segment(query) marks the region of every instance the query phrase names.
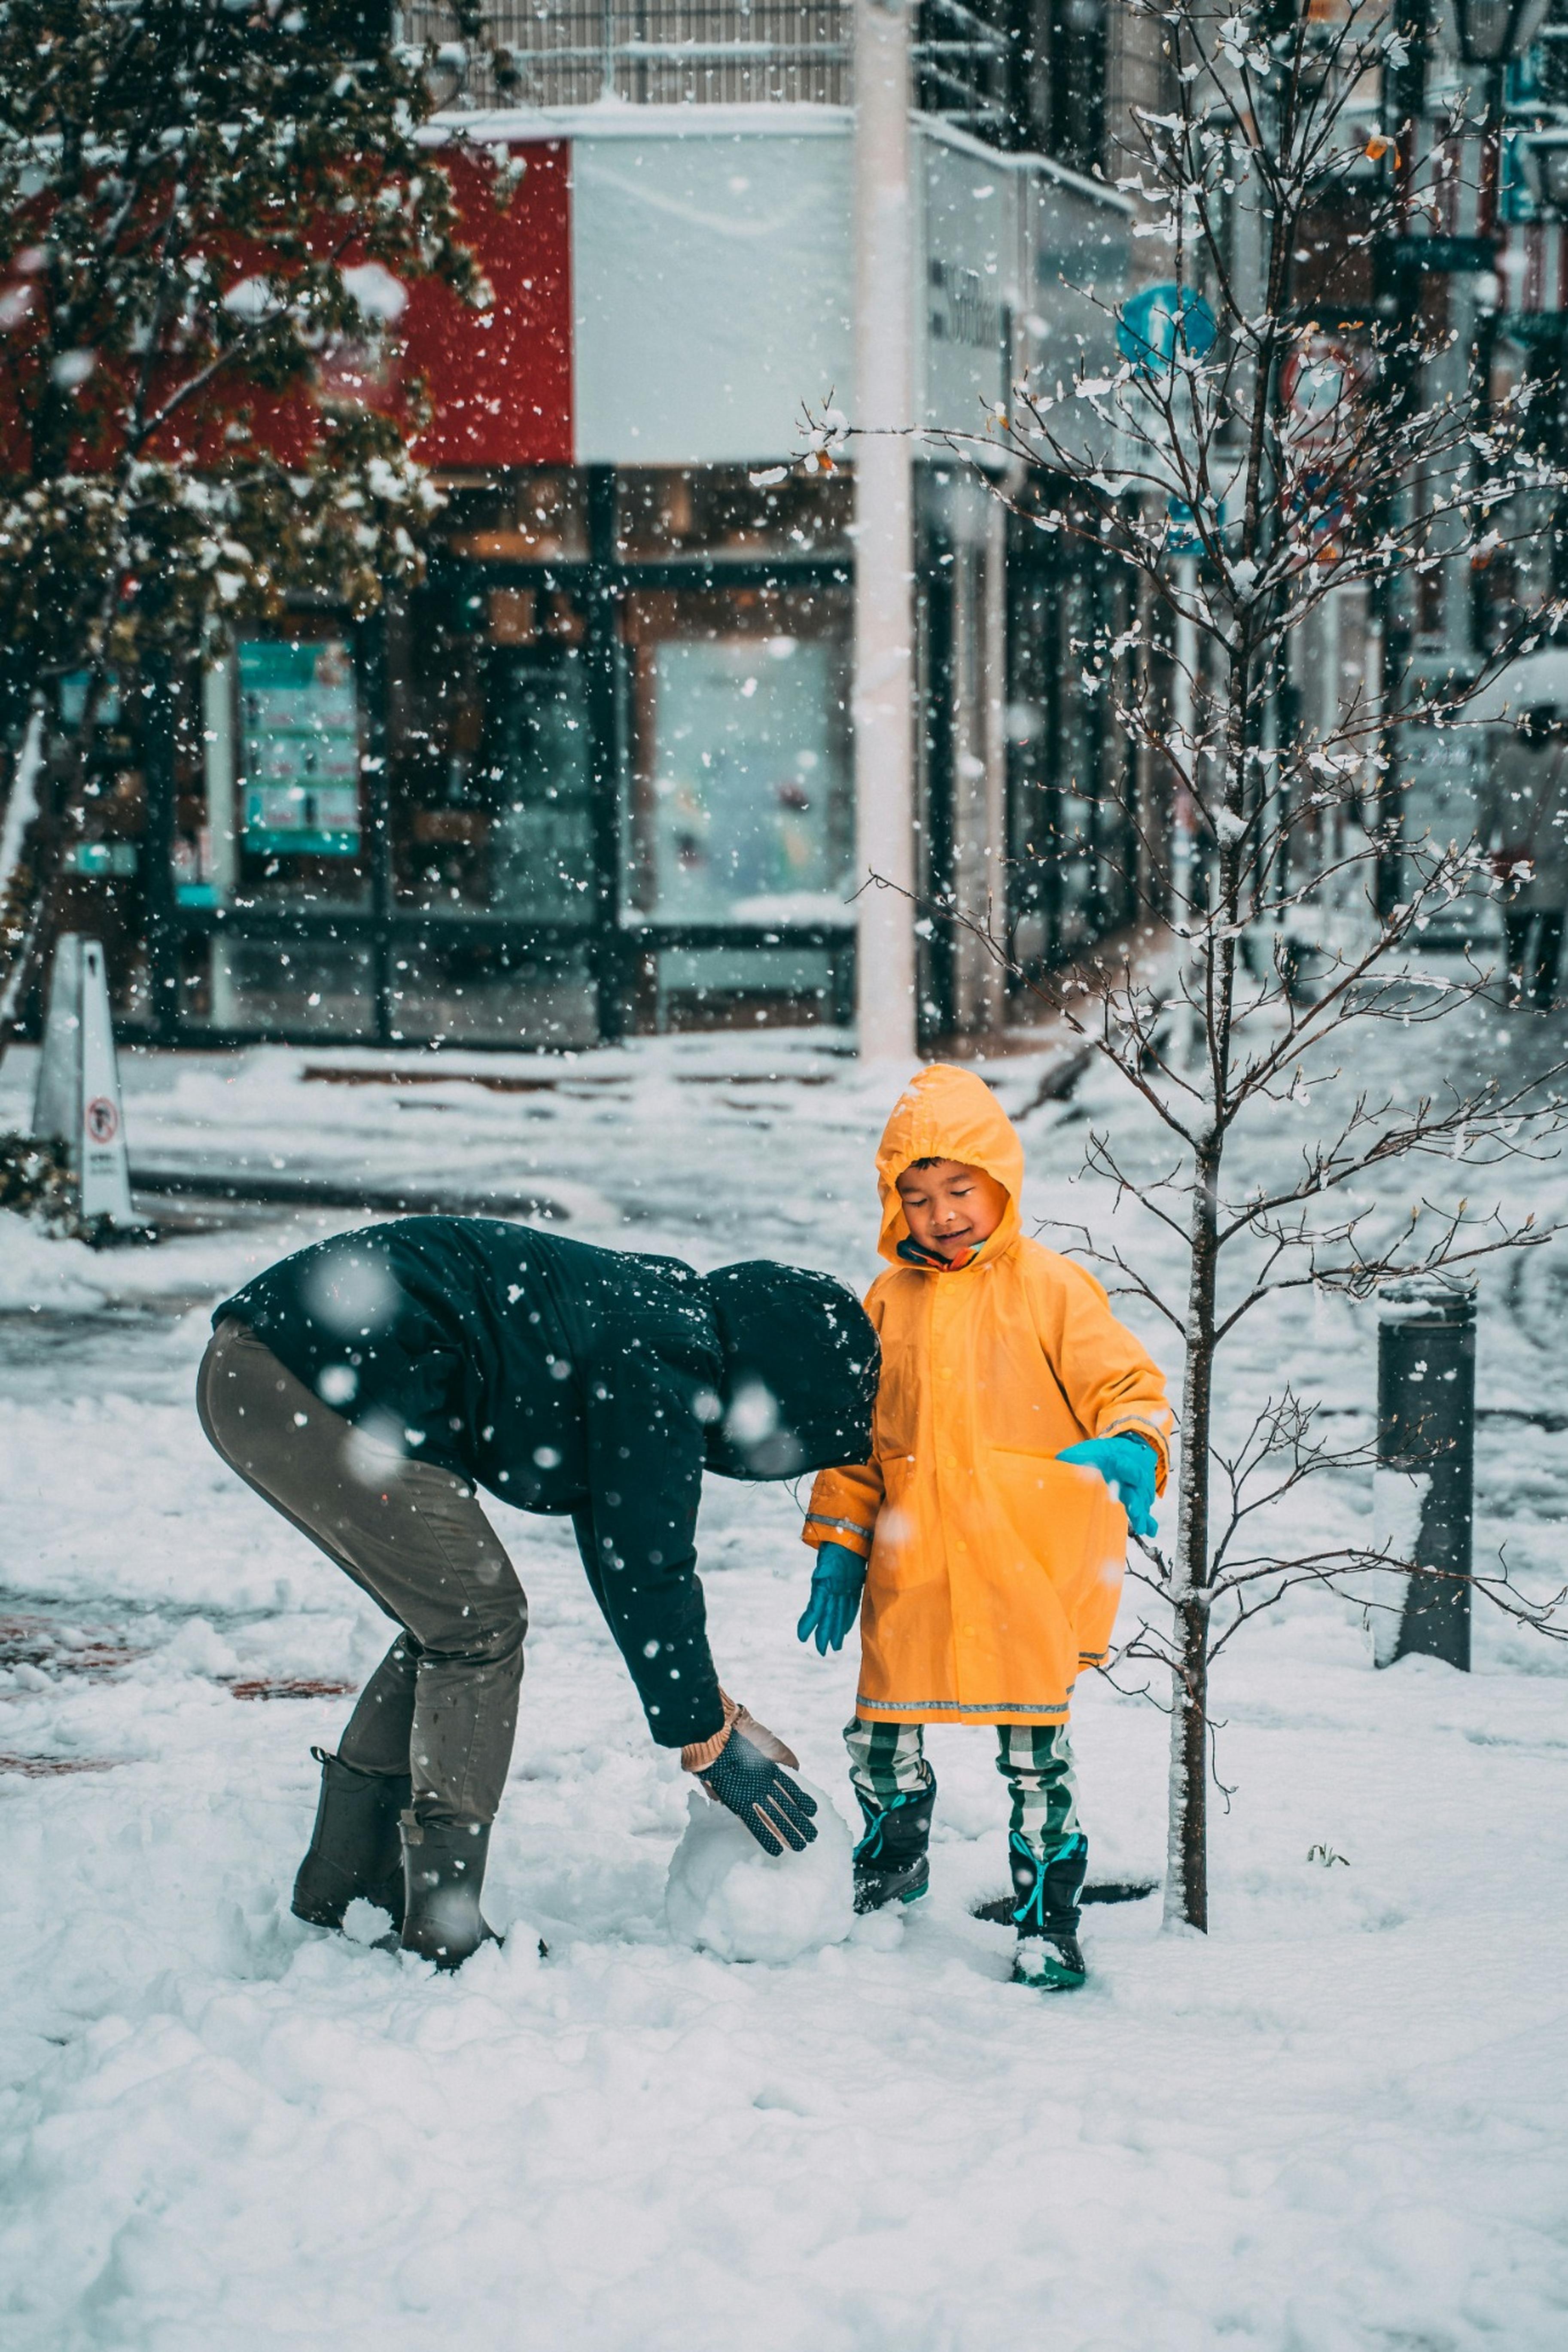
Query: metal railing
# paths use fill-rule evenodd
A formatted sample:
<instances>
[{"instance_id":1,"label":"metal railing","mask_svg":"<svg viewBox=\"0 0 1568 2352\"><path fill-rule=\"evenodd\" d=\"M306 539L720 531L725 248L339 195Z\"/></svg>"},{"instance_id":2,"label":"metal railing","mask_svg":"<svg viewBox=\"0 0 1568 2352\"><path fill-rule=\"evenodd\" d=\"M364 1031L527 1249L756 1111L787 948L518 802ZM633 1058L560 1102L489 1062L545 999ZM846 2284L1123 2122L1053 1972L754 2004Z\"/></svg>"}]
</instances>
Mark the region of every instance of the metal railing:
<instances>
[{"instance_id":1,"label":"metal railing","mask_svg":"<svg viewBox=\"0 0 1568 2352\"><path fill-rule=\"evenodd\" d=\"M636 104L851 103L853 96L853 0L491 0L484 12L491 46L464 58L456 48L453 14L446 0L412 0L399 11L404 38L447 49L437 71L437 94L443 105L573 107L609 100ZM915 104L986 139L1006 142L1008 127L1008 50L997 0L921 0L915 28Z\"/></svg>"},{"instance_id":2,"label":"metal railing","mask_svg":"<svg viewBox=\"0 0 1568 2352\"><path fill-rule=\"evenodd\" d=\"M1012 109L1008 42L997 22L994 0L967 6L963 0L923 0L918 13L913 59L916 105L921 111L941 117L992 143L1011 144Z\"/></svg>"},{"instance_id":3,"label":"metal railing","mask_svg":"<svg viewBox=\"0 0 1568 2352\"><path fill-rule=\"evenodd\" d=\"M443 102L541 107L581 106L608 100L636 104L848 103L851 96L853 10L846 0L491 0L485 13L495 52L438 69L452 84L437 89ZM453 39L450 10L438 0L415 0L401 10L405 38L447 44Z\"/></svg>"}]
</instances>

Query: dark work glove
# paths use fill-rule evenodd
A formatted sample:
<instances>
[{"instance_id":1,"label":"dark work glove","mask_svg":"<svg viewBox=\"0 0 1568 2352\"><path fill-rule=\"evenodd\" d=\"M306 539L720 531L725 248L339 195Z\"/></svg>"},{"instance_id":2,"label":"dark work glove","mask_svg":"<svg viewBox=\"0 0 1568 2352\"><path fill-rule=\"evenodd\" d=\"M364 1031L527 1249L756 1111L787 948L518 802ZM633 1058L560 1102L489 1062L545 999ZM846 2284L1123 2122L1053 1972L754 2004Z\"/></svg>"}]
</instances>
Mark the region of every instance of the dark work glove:
<instances>
[{"instance_id":1,"label":"dark work glove","mask_svg":"<svg viewBox=\"0 0 1568 2352\"><path fill-rule=\"evenodd\" d=\"M713 1762L697 1774L710 1795L738 1817L767 1853L777 1856L783 1850L780 1841L799 1853L818 1835L812 1820L817 1809L816 1802L785 1771L737 1729L732 1729Z\"/></svg>"},{"instance_id":2,"label":"dark work glove","mask_svg":"<svg viewBox=\"0 0 1568 2352\"><path fill-rule=\"evenodd\" d=\"M1138 1436L1121 1434L1076 1444L1059 1452L1057 1460L1098 1471L1125 1510L1131 1533L1148 1538L1158 1532L1152 1512L1154 1500L1158 1462L1152 1447Z\"/></svg>"},{"instance_id":3,"label":"dark work glove","mask_svg":"<svg viewBox=\"0 0 1568 2352\"><path fill-rule=\"evenodd\" d=\"M817 1550L807 1606L797 1625L797 1639L805 1643L815 1635L819 1654L839 1650L858 1612L867 1575L867 1562L846 1546L830 1541L823 1543Z\"/></svg>"}]
</instances>

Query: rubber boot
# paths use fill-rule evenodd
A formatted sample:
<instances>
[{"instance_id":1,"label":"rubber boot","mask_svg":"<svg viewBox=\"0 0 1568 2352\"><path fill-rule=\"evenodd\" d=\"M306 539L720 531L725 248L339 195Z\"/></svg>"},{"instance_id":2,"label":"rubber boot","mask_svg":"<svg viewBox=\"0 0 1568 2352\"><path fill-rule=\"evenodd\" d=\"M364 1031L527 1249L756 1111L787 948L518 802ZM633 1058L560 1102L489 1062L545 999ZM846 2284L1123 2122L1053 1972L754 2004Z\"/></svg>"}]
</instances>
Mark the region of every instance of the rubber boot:
<instances>
[{"instance_id":1,"label":"rubber boot","mask_svg":"<svg viewBox=\"0 0 1568 2352\"><path fill-rule=\"evenodd\" d=\"M290 1906L295 1916L310 1923L341 1930L348 1905L360 1896L391 1914L395 1927L401 1926L404 1910L404 1876L398 1822L411 1797L411 1779L366 1772L318 1748L310 1749L321 1767L321 1790L310 1844L297 1874Z\"/></svg>"},{"instance_id":2,"label":"rubber boot","mask_svg":"<svg viewBox=\"0 0 1568 2352\"><path fill-rule=\"evenodd\" d=\"M482 1943L501 1940L481 1916L480 1899L488 1853L489 1824L423 1822L405 1811L401 1822L405 1879L405 1906L399 1948L433 1961L439 1969L450 1970L460 1967Z\"/></svg>"},{"instance_id":3,"label":"rubber boot","mask_svg":"<svg viewBox=\"0 0 1568 2352\"><path fill-rule=\"evenodd\" d=\"M1017 1902L1013 1914L1017 1937L1012 1973L1013 1981L1048 1992L1074 1990L1086 1981L1086 1965L1076 1937L1080 1916L1079 1902L1087 1869L1087 1840L1080 1835L1069 1842L1046 1866L1020 1833L1013 1832L1009 1839L1011 1872Z\"/></svg>"},{"instance_id":4,"label":"rubber boot","mask_svg":"<svg viewBox=\"0 0 1568 2352\"><path fill-rule=\"evenodd\" d=\"M900 1793L884 1808L879 1808L858 1789L856 1792L867 1824L867 1832L854 1850L854 1909L860 1914L874 1911L894 1901L909 1904L927 1895L930 1880L928 1848L936 1787L934 1774L924 1790Z\"/></svg>"}]
</instances>

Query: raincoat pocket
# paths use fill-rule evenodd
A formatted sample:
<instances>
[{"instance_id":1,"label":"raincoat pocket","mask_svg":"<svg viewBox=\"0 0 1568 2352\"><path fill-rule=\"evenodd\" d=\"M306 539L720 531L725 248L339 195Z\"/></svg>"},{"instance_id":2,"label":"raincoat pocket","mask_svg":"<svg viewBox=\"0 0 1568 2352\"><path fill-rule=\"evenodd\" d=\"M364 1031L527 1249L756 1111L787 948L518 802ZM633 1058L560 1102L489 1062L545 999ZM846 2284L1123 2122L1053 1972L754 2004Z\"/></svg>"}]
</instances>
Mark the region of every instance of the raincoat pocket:
<instances>
[{"instance_id":1,"label":"raincoat pocket","mask_svg":"<svg viewBox=\"0 0 1568 2352\"><path fill-rule=\"evenodd\" d=\"M1097 1472L1048 1456L995 1448L988 1455L999 1506L1020 1553L1038 1566L1050 1583L1073 1632L1079 1660L1098 1662L1107 1652L1124 1574L1128 1530L1125 1512Z\"/></svg>"},{"instance_id":2,"label":"raincoat pocket","mask_svg":"<svg viewBox=\"0 0 1568 2352\"><path fill-rule=\"evenodd\" d=\"M884 1498L875 1525L870 1573L879 1584L889 1591L931 1580L941 1572L941 1547L922 1538L920 1508L921 1484L914 1457L901 1454L879 1459L884 1485Z\"/></svg>"},{"instance_id":3,"label":"raincoat pocket","mask_svg":"<svg viewBox=\"0 0 1568 2352\"><path fill-rule=\"evenodd\" d=\"M1016 1529L1043 1554L1055 1550L1060 1533L1077 1526L1084 1516L1084 1507L1096 1487L1110 1507L1120 1511L1102 1478L1079 1465L1060 1463L1054 1454L1002 1446L987 1448L988 1464L995 1492Z\"/></svg>"}]
</instances>

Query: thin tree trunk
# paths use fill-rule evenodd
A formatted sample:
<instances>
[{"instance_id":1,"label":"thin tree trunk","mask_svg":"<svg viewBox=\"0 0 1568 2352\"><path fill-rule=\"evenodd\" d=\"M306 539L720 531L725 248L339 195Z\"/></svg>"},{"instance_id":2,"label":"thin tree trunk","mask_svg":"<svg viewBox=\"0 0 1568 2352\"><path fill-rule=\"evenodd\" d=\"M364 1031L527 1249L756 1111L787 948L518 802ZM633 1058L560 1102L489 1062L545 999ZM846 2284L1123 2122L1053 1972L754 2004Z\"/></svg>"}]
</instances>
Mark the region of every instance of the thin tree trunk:
<instances>
[{"instance_id":1,"label":"thin tree trunk","mask_svg":"<svg viewBox=\"0 0 1568 2352\"><path fill-rule=\"evenodd\" d=\"M1231 679L1226 806L1232 815L1232 836L1220 844L1218 894L1221 926L1209 933L1205 950L1205 1010L1210 1096L1208 1122L1194 1152L1182 1431L1182 1467L1173 1611L1174 1652L1165 1922L1207 1930L1207 1701L1210 1469L1219 1256L1219 1178L1226 1139L1240 883L1240 834L1245 789L1246 713L1251 648L1244 630Z\"/></svg>"},{"instance_id":2,"label":"thin tree trunk","mask_svg":"<svg viewBox=\"0 0 1568 2352\"><path fill-rule=\"evenodd\" d=\"M1206 1813L1206 1708L1209 1466L1215 1343L1215 1307L1217 1258L1217 1180L1222 1139L1216 1129L1199 1155L1193 1205L1187 1353L1184 1383L1182 1468L1173 1594L1175 1664L1173 1671L1167 1875L1164 1922L1207 1929Z\"/></svg>"},{"instance_id":3,"label":"thin tree trunk","mask_svg":"<svg viewBox=\"0 0 1568 2352\"><path fill-rule=\"evenodd\" d=\"M1206 1933L1208 1926L1206 1716L1207 1633L1206 1611L1194 1600L1176 1611L1175 1642L1180 1664L1173 1673L1167 1879L1164 1907L1164 1924L1187 1926Z\"/></svg>"}]
</instances>

